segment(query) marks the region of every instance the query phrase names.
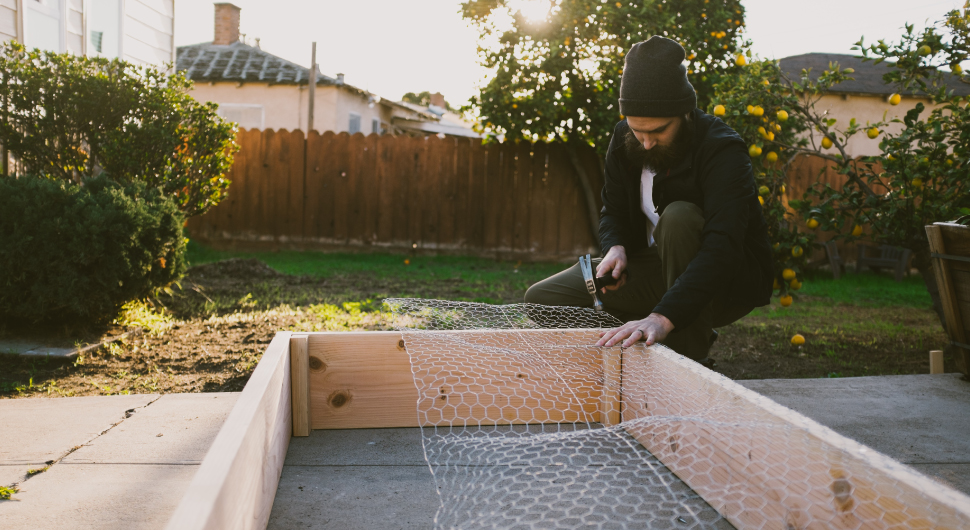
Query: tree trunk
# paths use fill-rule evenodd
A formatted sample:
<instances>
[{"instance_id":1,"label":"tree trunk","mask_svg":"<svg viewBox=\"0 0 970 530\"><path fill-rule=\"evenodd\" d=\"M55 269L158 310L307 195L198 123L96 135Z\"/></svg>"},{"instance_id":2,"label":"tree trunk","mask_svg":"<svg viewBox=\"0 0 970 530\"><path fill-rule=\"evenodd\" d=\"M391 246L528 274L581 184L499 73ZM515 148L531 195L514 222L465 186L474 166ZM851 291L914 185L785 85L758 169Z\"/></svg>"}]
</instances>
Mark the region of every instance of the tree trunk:
<instances>
[{"instance_id":1,"label":"tree trunk","mask_svg":"<svg viewBox=\"0 0 970 530\"><path fill-rule=\"evenodd\" d=\"M587 215L591 232L592 238L597 248L599 248L599 212L596 205L596 196L588 175L582 165L577 152L580 146L574 144L572 145L567 145L567 149L571 163L577 175L585 201Z\"/></svg>"}]
</instances>

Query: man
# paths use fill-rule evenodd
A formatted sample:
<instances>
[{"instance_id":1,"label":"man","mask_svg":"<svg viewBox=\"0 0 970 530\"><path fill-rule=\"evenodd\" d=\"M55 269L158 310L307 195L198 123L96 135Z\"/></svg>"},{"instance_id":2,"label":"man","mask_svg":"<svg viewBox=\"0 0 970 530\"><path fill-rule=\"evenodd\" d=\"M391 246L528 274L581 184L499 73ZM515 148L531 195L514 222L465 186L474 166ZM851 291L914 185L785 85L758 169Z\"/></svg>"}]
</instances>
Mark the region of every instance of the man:
<instances>
[{"instance_id":1,"label":"man","mask_svg":"<svg viewBox=\"0 0 970 530\"><path fill-rule=\"evenodd\" d=\"M602 249L607 254L596 264L596 276L610 275L619 282L601 290L604 309L627 323L605 333L596 345L628 347L643 339L649 345L659 342L692 359L709 365L708 352L718 334L713 329L736 321L756 307L769 303L773 281L770 246L746 146L740 136L720 120L696 108L696 94L686 75L684 48L670 39L656 36L634 45L626 55L620 89L620 114L627 117L616 125L607 155L599 234ZM548 305L589 306L593 305L578 265L531 286L525 297L526 302Z\"/></svg>"}]
</instances>

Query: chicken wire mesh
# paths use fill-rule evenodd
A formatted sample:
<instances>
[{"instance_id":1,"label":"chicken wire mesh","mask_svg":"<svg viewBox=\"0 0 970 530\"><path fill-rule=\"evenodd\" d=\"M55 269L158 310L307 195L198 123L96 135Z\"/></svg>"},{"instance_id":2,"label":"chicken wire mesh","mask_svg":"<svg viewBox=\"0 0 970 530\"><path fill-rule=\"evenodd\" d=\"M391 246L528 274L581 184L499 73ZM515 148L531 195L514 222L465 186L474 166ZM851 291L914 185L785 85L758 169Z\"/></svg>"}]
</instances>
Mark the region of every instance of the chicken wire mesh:
<instances>
[{"instance_id":1,"label":"chicken wire mesh","mask_svg":"<svg viewBox=\"0 0 970 530\"><path fill-rule=\"evenodd\" d=\"M663 347L639 345L625 349L594 347L601 329L620 325L612 316L589 309L518 304L501 306L436 300L390 299L384 301L387 320L403 334L418 394L417 411L425 455L441 496L434 528L555 529L588 528L616 529L787 528L970 527L967 512L940 510L940 503L957 506L967 498L933 484L909 469L746 390Z\"/></svg>"}]
</instances>

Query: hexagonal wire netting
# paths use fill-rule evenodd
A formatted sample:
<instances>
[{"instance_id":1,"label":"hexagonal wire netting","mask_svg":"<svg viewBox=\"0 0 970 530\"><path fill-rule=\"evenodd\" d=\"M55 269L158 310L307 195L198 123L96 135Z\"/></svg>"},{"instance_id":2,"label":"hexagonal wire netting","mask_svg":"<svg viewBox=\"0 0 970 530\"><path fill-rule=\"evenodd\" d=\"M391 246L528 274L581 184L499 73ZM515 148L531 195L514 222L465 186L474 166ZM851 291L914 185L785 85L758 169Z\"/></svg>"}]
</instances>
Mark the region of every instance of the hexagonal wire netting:
<instances>
[{"instance_id":1,"label":"hexagonal wire netting","mask_svg":"<svg viewBox=\"0 0 970 530\"><path fill-rule=\"evenodd\" d=\"M768 414L751 402L774 404L750 393L743 399L726 388L734 384L663 347L638 345L623 351L622 379L605 368L611 348L594 347L600 330L621 324L609 315L588 309L520 304L502 306L433 300L387 299L384 319L403 334L418 394L417 412L425 454L441 498L434 528L555 529L733 528L729 519L750 528L905 527L960 527L969 520L944 514L929 522L911 514L933 513L934 499L906 487L915 474L903 466L850 441L831 443L832 432L797 415L795 422ZM622 402L624 422L608 427L599 422L618 412ZM873 509L883 512L883 524L870 525ZM914 512L896 500L903 498L920 509ZM616 403L614 410L604 410L602 403Z\"/></svg>"},{"instance_id":2,"label":"hexagonal wire netting","mask_svg":"<svg viewBox=\"0 0 970 530\"><path fill-rule=\"evenodd\" d=\"M552 335L548 342L514 333L514 329L598 329L620 325L612 316L589 309L549 307L523 304L501 306L429 300L389 299L384 302L393 326L403 332L419 396L418 411L426 457L441 495L441 506L435 519L436 528L565 528L731 528L730 524L619 426L605 428L597 421L599 388L603 387L600 348L595 347L592 333L580 344L565 344ZM467 333L434 333L447 330ZM576 334L562 335L575 340Z\"/></svg>"}]
</instances>

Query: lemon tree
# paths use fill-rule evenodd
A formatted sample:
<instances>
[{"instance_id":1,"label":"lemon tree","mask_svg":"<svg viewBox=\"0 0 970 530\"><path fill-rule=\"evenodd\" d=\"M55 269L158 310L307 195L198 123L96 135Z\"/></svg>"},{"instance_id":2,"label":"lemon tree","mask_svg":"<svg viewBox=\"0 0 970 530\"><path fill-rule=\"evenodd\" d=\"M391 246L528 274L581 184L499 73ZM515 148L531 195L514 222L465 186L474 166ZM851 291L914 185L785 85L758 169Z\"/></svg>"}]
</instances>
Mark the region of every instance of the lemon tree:
<instances>
[{"instance_id":1,"label":"lemon tree","mask_svg":"<svg viewBox=\"0 0 970 530\"><path fill-rule=\"evenodd\" d=\"M802 286L797 274L804 267L807 256L805 250L810 248L814 241L814 229L799 225L797 213L787 201L787 171L796 154L811 147L804 133L810 128L810 121L797 111L800 107L800 102L786 82L777 62L758 60L749 56L747 52L738 55L732 66L717 76L708 112L718 116L739 133L748 145L759 197L768 226L768 233L774 249L775 288L783 306L791 305L793 299L789 294Z\"/></svg>"},{"instance_id":2,"label":"lemon tree","mask_svg":"<svg viewBox=\"0 0 970 530\"><path fill-rule=\"evenodd\" d=\"M913 252L913 265L922 273L938 314L942 315L924 226L934 222L951 220L970 214L970 113L968 98L954 95L954 86L970 83L961 65L970 55L970 2L961 9L949 11L941 20L916 33L910 24L897 42L879 41L868 45L861 39L855 47L868 61L896 63L883 78L886 83L899 87L900 92L918 94L931 100L933 109L920 102L902 118L893 121L902 125L898 133L879 133L881 156L863 159L859 165L858 178L851 179L840 189L819 189L809 210L816 212L824 227L827 219L839 220L846 229L852 225L852 235L862 235L861 224L866 226L867 237L881 243L907 248ZM899 95L894 95L887 101L890 105L899 103Z\"/></svg>"},{"instance_id":3,"label":"lemon tree","mask_svg":"<svg viewBox=\"0 0 970 530\"><path fill-rule=\"evenodd\" d=\"M472 97L466 109L479 117L482 131L512 139L581 141L593 146L604 155L614 127L621 118L618 107L619 87L625 53L631 45L655 35L663 35L682 43L687 53L689 79L698 93L699 106L706 108L712 89L715 72L732 64L743 41L744 9L739 0L681 0L675 3L662 0L563 0L549 3L549 13L523 13L519 4L503 0L468 0L462 4L462 15L481 31L479 54L481 64L491 72L479 94Z\"/></svg>"}]
</instances>

